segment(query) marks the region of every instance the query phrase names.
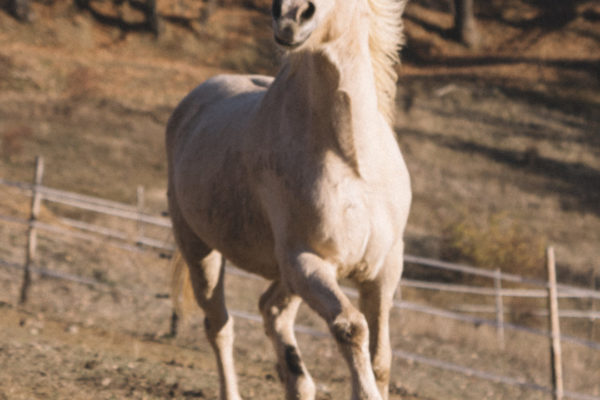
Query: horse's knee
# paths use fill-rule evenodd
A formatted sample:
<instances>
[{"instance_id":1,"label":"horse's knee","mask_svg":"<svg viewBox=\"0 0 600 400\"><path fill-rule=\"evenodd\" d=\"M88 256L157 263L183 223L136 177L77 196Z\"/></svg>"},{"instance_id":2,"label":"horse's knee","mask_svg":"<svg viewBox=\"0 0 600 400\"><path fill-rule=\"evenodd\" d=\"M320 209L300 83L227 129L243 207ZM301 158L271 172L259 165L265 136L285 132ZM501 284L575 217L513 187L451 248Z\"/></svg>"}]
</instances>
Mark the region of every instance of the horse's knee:
<instances>
[{"instance_id":1,"label":"horse's knee","mask_svg":"<svg viewBox=\"0 0 600 400\"><path fill-rule=\"evenodd\" d=\"M206 335L210 343L219 347L225 345L229 345L233 343L234 337L234 333L233 320L229 315L226 320L222 320L215 318L210 318L207 316L204 320L204 327Z\"/></svg>"},{"instance_id":2,"label":"horse's knee","mask_svg":"<svg viewBox=\"0 0 600 400\"><path fill-rule=\"evenodd\" d=\"M330 326L331 331L336 341L341 345L350 345L353 347L359 347L366 343L368 339L368 325L363 315L358 312L349 316L343 315L338 316L332 323Z\"/></svg>"},{"instance_id":3,"label":"horse's knee","mask_svg":"<svg viewBox=\"0 0 600 400\"><path fill-rule=\"evenodd\" d=\"M296 313L300 303L300 299L294 296L289 296L282 292L280 287L275 284L270 287L261 297L259 301L259 308L261 313L266 334L270 337L282 335L293 330L293 326Z\"/></svg>"}]
</instances>

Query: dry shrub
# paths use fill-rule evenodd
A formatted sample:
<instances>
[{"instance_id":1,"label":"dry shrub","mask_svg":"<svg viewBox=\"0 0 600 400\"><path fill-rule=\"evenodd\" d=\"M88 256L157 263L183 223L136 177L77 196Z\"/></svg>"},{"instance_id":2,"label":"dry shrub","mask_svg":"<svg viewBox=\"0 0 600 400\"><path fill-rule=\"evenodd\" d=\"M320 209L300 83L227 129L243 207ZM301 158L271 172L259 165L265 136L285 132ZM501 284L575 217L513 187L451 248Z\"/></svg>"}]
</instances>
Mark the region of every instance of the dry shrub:
<instances>
[{"instance_id":1,"label":"dry shrub","mask_svg":"<svg viewBox=\"0 0 600 400\"><path fill-rule=\"evenodd\" d=\"M516 222L504 213L497 213L490 216L485 223L478 223L472 219L464 218L447 225L443 231L442 257L449 260L468 263L478 267L489 269L499 269L503 272L513 273L525 276L542 278L545 276L544 261L545 238L535 234Z\"/></svg>"},{"instance_id":2,"label":"dry shrub","mask_svg":"<svg viewBox=\"0 0 600 400\"><path fill-rule=\"evenodd\" d=\"M2 81L8 81L11 77L11 72L14 67L14 64L11 58L5 55L1 54L0 55L0 83L2 83Z\"/></svg>"},{"instance_id":3,"label":"dry shrub","mask_svg":"<svg viewBox=\"0 0 600 400\"><path fill-rule=\"evenodd\" d=\"M528 277L545 279L545 238L535 234L503 213L492 214L484 223L479 223L469 218L463 218L447 225L444 230L444 234L442 246L442 257L451 261L467 263L478 267L494 270L498 268L503 272L516 274ZM544 306L544 302L539 299L517 298L506 299L505 304L510 310L509 321L519 324L531 326L536 326L544 321L533 316L533 311ZM462 278L466 283L486 286L490 284L489 279L478 278L471 275L467 275Z\"/></svg>"},{"instance_id":4,"label":"dry shrub","mask_svg":"<svg viewBox=\"0 0 600 400\"><path fill-rule=\"evenodd\" d=\"M8 128L2 132L1 140L2 146L2 153L5 158L9 158L13 156L17 156L21 154L23 150L23 142L28 139L32 137L33 133L32 129L27 126L13 126Z\"/></svg>"},{"instance_id":5,"label":"dry shrub","mask_svg":"<svg viewBox=\"0 0 600 400\"><path fill-rule=\"evenodd\" d=\"M100 91L98 75L88 67L79 65L75 67L66 74L64 82L64 92L62 101L58 102L55 109L55 113L68 117L82 104L98 96L98 92Z\"/></svg>"},{"instance_id":6,"label":"dry shrub","mask_svg":"<svg viewBox=\"0 0 600 400\"><path fill-rule=\"evenodd\" d=\"M74 101L79 101L93 96L98 90L98 76L89 68L85 66L77 66L70 72L66 78L66 85L65 92L70 99Z\"/></svg>"}]
</instances>

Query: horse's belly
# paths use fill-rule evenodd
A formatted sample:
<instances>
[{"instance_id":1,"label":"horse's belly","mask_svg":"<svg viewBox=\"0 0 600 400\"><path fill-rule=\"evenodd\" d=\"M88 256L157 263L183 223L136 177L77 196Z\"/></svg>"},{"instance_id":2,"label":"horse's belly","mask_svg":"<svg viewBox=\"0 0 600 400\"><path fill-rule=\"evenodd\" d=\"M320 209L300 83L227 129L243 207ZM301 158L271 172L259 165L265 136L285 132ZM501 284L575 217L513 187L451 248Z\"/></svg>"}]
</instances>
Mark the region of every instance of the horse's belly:
<instances>
[{"instance_id":1,"label":"horse's belly","mask_svg":"<svg viewBox=\"0 0 600 400\"><path fill-rule=\"evenodd\" d=\"M272 235L264 221L260 221L258 216L245 214L243 209L223 217L215 216L213 207L213 215L207 216L205 222L198 223L199 236L212 247L220 251L225 257L239 268L262 276L269 279L276 279L279 275L279 270L273 254L273 242Z\"/></svg>"},{"instance_id":2,"label":"horse's belly","mask_svg":"<svg viewBox=\"0 0 600 400\"><path fill-rule=\"evenodd\" d=\"M280 275L273 254L273 236L261 208L252 197L248 188L240 166L230 165L225 169L225 164L234 163L233 158L225 160L203 156L203 162L210 160L213 164L209 166L198 160L193 168L188 168L180 173L175 189L178 201L187 223L197 236L210 247L219 251L230 261L240 268L270 279L275 279ZM223 165L216 169L214 165Z\"/></svg>"}]
</instances>

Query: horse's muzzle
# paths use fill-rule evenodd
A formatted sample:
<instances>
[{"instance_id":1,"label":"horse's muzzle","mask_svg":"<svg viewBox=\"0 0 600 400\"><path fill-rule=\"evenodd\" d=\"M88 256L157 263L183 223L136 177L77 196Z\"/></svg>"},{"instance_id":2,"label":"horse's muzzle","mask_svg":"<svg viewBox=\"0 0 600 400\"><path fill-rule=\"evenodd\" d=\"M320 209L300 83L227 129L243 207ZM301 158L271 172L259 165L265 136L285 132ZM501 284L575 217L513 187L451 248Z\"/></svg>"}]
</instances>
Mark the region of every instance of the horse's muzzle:
<instances>
[{"instance_id":1,"label":"horse's muzzle","mask_svg":"<svg viewBox=\"0 0 600 400\"><path fill-rule=\"evenodd\" d=\"M275 41L281 46L289 49L293 49L302 45L310 36L313 31L316 27L315 20L316 6L312 1L294 0L275 0L273 4L273 25Z\"/></svg>"},{"instance_id":2,"label":"horse's muzzle","mask_svg":"<svg viewBox=\"0 0 600 400\"><path fill-rule=\"evenodd\" d=\"M304 39L306 40L296 41L290 40L286 38L286 39L280 37L276 34L275 33L274 38L275 42L279 45L285 48L292 50L297 48L301 46L308 38Z\"/></svg>"}]
</instances>

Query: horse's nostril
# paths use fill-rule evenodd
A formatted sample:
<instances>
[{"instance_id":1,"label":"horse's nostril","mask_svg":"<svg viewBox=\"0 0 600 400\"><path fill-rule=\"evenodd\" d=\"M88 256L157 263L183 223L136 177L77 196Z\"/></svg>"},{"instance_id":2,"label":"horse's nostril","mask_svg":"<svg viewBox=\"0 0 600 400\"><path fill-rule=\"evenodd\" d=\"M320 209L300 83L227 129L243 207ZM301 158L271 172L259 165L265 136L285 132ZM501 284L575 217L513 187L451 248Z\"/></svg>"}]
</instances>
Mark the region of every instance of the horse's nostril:
<instances>
[{"instance_id":1,"label":"horse's nostril","mask_svg":"<svg viewBox=\"0 0 600 400\"><path fill-rule=\"evenodd\" d=\"M309 1L307 4L307 8L301 13L300 20L300 24L309 20L314 16L316 9L314 3Z\"/></svg>"}]
</instances>

